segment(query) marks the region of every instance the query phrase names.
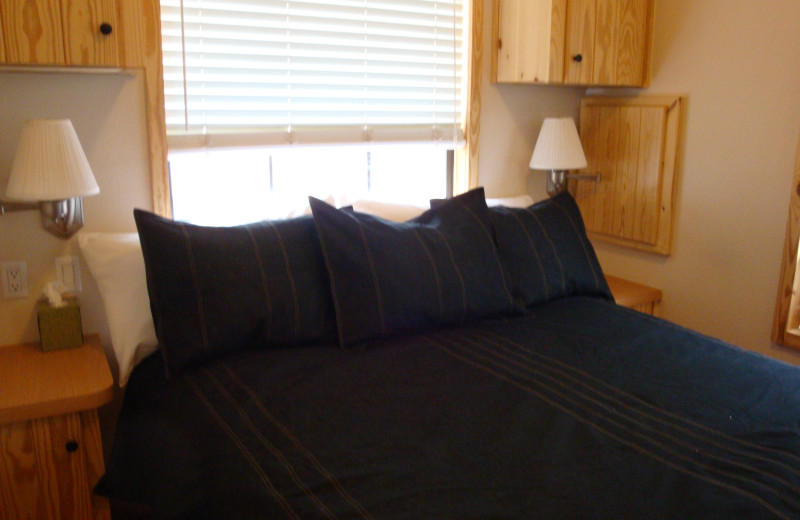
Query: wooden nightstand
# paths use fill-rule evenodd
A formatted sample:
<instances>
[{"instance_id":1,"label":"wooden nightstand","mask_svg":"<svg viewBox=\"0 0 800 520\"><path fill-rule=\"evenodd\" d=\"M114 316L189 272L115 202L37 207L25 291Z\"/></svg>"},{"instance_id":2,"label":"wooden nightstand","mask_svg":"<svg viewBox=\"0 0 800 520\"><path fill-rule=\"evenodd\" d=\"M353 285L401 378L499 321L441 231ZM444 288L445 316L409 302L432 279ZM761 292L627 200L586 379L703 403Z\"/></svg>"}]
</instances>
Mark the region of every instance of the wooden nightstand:
<instances>
[{"instance_id":1,"label":"wooden nightstand","mask_svg":"<svg viewBox=\"0 0 800 520\"><path fill-rule=\"evenodd\" d=\"M606 275L606 279L617 304L648 314L658 316L658 307L662 297L662 291L659 289L640 284L617 277Z\"/></svg>"},{"instance_id":2,"label":"wooden nightstand","mask_svg":"<svg viewBox=\"0 0 800 520\"><path fill-rule=\"evenodd\" d=\"M0 347L0 518L5 520L28 519L110 519L109 505L105 498L93 495L92 488L104 471L103 456L97 408L110 401L113 395L113 380L98 336L89 335L81 347L44 353L37 344Z\"/></svg>"}]
</instances>

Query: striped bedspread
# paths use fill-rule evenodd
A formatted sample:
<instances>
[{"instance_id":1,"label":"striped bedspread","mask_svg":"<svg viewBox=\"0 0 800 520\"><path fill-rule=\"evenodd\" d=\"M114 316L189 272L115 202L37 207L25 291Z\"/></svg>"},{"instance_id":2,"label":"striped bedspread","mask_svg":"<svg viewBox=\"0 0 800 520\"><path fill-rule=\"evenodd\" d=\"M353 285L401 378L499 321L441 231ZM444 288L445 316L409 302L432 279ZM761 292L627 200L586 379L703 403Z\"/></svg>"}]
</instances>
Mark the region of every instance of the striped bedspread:
<instances>
[{"instance_id":1,"label":"striped bedspread","mask_svg":"<svg viewBox=\"0 0 800 520\"><path fill-rule=\"evenodd\" d=\"M598 299L577 297L544 304L526 316L365 343L346 351L333 346L251 351L220 359L167 381L158 355L139 365L130 379L107 472L97 489L106 495L150 506L154 518L306 519L311 518L400 519L715 518L800 518L800 370Z\"/></svg>"}]
</instances>

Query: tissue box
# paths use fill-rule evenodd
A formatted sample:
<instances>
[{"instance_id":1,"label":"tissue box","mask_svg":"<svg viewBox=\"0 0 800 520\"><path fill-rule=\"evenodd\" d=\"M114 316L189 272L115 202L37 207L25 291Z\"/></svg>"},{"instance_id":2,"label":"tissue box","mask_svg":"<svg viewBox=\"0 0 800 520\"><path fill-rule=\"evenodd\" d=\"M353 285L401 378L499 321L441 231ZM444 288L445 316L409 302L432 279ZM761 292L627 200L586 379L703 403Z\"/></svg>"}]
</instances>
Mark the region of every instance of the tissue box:
<instances>
[{"instance_id":1,"label":"tissue box","mask_svg":"<svg viewBox=\"0 0 800 520\"><path fill-rule=\"evenodd\" d=\"M80 310L77 300L73 298L64 298L65 305L61 307L52 307L47 301L37 302L38 323L41 341L41 347L44 352L54 350L79 347L83 344L83 337Z\"/></svg>"}]
</instances>

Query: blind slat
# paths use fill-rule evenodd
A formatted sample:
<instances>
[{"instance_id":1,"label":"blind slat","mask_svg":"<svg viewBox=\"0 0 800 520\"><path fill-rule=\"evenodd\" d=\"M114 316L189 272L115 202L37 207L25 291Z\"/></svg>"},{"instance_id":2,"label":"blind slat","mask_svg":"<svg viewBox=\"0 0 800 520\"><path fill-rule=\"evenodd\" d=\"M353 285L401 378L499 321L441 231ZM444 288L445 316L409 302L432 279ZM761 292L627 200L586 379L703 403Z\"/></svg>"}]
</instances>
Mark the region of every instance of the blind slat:
<instances>
[{"instance_id":1,"label":"blind slat","mask_svg":"<svg viewBox=\"0 0 800 520\"><path fill-rule=\"evenodd\" d=\"M460 139L462 80L463 0L185 0L161 0L166 115L170 146L206 146L222 142L231 147L238 141L250 145L255 141L272 144L353 142L368 140L431 141Z\"/></svg>"}]
</instances>

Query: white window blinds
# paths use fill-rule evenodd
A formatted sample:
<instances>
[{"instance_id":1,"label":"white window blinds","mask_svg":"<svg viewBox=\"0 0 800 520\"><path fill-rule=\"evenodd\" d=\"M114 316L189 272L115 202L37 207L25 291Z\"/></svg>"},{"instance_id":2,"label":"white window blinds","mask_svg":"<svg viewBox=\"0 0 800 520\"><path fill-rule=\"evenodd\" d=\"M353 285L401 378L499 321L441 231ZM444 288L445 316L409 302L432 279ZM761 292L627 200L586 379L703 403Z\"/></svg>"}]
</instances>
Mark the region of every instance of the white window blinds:
<instances>
[{"instance_id":1,"label":"white window blinds","mask_svg":"<svg viewBox=\"0 0 800 520\"><path fill-rule=\"evenodd\" d=\"M463 0L161 0L166 116L170 148L308 143L460 141L462 112Z\"/></svg>"}]
</instances>

